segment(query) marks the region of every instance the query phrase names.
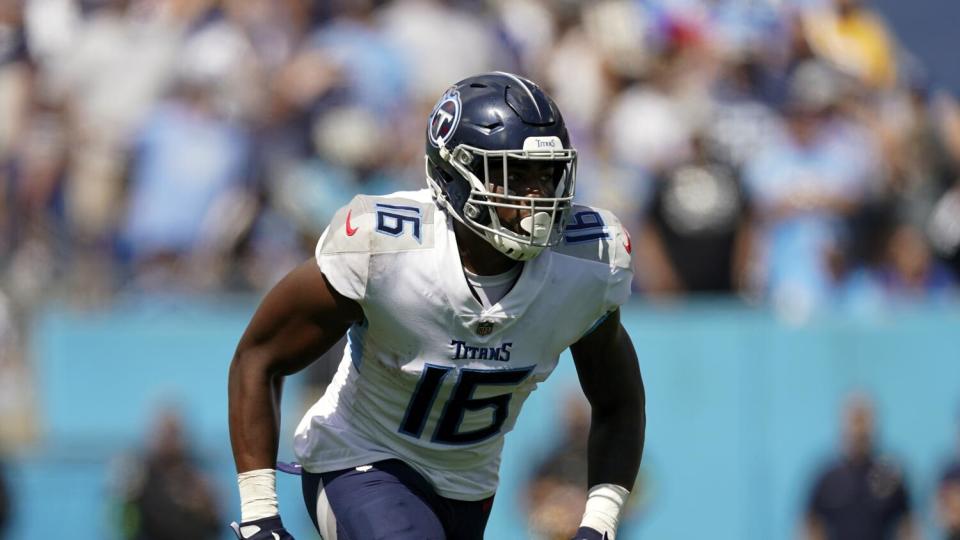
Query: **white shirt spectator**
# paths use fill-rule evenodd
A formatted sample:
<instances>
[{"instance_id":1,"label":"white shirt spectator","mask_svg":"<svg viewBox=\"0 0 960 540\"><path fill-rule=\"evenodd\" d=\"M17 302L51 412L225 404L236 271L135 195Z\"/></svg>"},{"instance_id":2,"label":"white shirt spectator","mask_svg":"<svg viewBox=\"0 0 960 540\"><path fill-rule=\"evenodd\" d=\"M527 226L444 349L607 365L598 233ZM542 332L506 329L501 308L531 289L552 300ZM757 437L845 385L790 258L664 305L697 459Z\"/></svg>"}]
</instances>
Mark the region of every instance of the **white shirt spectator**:
<instances>
[{"instance_id":1,"label":"white shirt spectator","mask_svg":"<svg viewBox=\"0 0 960 540\"><path fill-rule=\"evenodd\" d=\"M457 81L473 74L511 67L496 64L494 60L506 57L495 40L493 31L478 18L431 0L399 0L385 10L381 19L387 40L393 42L412 68L411 75L413 95L429 100L441 93L453 81Z\"/></svg>"}]
</instances>

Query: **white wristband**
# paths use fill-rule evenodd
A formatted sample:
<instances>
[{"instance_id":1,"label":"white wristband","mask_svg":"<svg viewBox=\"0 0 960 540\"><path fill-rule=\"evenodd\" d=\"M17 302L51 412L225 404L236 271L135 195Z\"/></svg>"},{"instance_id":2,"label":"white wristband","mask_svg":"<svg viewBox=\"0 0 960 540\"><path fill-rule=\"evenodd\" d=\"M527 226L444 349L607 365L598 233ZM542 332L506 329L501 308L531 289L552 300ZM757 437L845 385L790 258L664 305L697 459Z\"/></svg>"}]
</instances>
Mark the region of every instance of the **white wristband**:
<instances>
[{"instance_id":1,"label":"white wristband","mask_svg":"<svg viewBox=\"0 0 960 540\"><path fill-rule=\"evenodd\" d=\"M594 529L601 533L605 533L610 540L615 539L617 529L620 516L630 491L618 485L607 483L594 486L588 492L585 510L580 526Z\"/></svg>"},{"instance_id":2,"label":"white wristband","mask_svg":"<svg viewBox=\"0 0 960 540\"><path fill-rule=\"evenodd\" d=\"M259 519L271 517L278 515L278 506L276 492L276 472L272 469L258 469L238 474L238 482L241 505L241 521L245 523Z\"/></svg>"}]
</instances>

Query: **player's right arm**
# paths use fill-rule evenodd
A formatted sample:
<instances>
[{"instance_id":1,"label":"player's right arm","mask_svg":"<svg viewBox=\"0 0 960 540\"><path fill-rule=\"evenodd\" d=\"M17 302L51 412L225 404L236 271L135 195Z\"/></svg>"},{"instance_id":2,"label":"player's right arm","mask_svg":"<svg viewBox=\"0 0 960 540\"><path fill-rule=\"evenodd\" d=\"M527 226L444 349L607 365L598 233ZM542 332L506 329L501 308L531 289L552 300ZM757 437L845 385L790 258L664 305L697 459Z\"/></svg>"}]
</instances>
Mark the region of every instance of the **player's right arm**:
<instances>
[{"instance_id":1,"label":"player's right arm","mask_svg":"<svg viewBox=\"0 0 960 540\"><path fill-rule=\"evenodd\" d=\"M301 370L315 360L340 339L351 324L364 318L358 303L339 294L329 283L314 259L297 266L265 296L241 338L230 366L228 388L230 438L240 482L243 522L241 526L277 515L272 475L277 455L280 422L279 405L284 377ZM240 538L258 538L254 534Z\"/></svg>"}]
</instances>

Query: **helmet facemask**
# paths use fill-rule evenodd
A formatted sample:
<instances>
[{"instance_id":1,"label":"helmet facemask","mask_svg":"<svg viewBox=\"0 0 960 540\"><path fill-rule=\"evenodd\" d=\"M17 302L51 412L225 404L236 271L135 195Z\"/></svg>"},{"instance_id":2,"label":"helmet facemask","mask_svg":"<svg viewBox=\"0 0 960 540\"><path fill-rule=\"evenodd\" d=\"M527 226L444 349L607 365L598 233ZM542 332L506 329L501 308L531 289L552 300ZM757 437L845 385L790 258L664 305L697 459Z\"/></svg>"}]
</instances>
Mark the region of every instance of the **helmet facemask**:
<instances>
[{"instance_id":1,"label":"helmet facemask","mask_svg":"<svg viewBox=\"0 0 960 540\"><path fill-rule=\"evenodd\" d=\"M445 148L440 149L440 156L469 183L470 191L462 209L450 208L452 215L483 237L493 246L512 259L523 261L533 259L546 248L558 244L562 238L564 224L573 199L576 176L576 150L563 148L558 137L529 137L520 150L489 150L461 144L450 151ZM505 209L515 217L505 220L497 209ZM438 180L431 177L428 164L428 177L433 184ZM438 188L435 193L443 193Z\"/></svg>"}]
</instances>

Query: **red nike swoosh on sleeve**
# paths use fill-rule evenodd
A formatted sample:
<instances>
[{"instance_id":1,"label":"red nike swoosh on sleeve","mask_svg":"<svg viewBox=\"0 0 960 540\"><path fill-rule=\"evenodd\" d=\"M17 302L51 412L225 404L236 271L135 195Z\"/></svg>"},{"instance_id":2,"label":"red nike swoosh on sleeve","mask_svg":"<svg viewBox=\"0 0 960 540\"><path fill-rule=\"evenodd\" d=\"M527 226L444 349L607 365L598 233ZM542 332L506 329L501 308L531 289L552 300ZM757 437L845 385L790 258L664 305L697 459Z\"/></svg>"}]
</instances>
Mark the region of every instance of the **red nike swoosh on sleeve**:
<instances>
[{"instance_id":1,"label":"red nike swoosh on sleeve","mask_svg":"<svg viewBox=\"0 0 960 540\"><path fill-rule=\"evenodd\" d=\"M352 210L349 210L346 217L345 226L347 236L353 236L359 229L355 227L351 227L350 220Z\"/></svg>"}]
</instances>

